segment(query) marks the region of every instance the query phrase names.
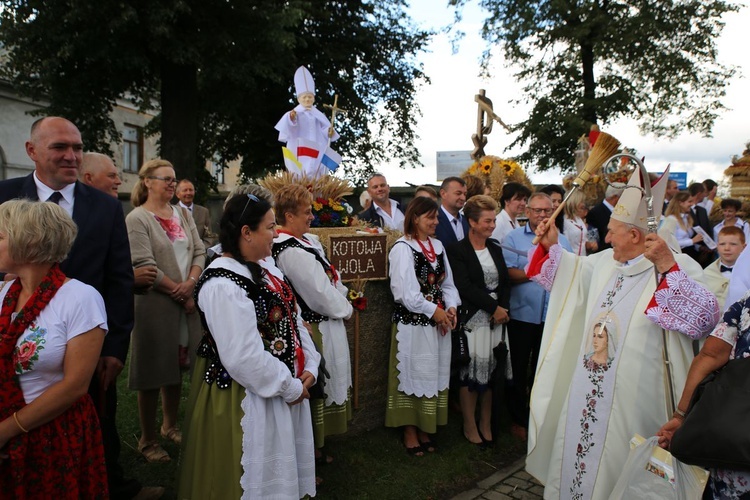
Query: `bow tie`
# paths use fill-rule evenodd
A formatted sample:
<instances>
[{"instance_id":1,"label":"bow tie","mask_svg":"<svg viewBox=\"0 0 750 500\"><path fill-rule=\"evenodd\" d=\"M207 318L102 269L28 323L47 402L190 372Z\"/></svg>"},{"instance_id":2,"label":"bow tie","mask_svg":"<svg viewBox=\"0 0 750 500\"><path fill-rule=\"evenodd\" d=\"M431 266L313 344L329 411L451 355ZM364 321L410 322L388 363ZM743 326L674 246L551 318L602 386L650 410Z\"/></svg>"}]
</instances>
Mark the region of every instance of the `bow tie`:
<instances>
[{"instance_id":1,"label":"bow tie","mask_svg":"<svg viewBox=\"0 0 750 500\"><path fill-rule=\"evenodd\" d=\"M722 273L727 271L731 273L733 268L732 267L728 267L724 265L720 265L720 272L722 272Z\"/></svg>"}]
</instances>

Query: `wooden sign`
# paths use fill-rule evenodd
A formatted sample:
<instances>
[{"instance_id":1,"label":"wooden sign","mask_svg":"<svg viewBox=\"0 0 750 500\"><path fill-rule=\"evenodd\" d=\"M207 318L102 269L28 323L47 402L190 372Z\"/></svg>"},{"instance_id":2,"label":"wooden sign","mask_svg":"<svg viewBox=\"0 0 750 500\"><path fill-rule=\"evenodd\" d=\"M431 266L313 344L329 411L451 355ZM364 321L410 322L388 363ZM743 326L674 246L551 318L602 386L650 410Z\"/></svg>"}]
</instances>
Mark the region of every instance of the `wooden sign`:
<instances>
[{"instance_id":1,"label":"wooden sign","mask_svg":"<svg viewBox=\"0 0 750 500\"><path fill-rule=\"evenodd\" d=\"M359 278L370 280L382 280L388 278L387 263L387 234L367 235L362 235L347 235L343 236L335 235L330 235L329 259L338 272L342 281L349 281Z\"/></svg>"}]
</instances>

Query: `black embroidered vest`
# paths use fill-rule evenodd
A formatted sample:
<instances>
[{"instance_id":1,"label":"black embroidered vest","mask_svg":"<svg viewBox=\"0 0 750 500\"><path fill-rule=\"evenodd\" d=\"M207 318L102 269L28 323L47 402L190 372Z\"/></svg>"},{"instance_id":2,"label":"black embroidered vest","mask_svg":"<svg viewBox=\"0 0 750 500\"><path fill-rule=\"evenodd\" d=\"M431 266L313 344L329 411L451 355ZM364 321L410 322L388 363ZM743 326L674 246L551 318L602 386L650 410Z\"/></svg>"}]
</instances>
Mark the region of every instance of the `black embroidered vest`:
<instances>
[{"instance_id":1,"label":"black embroidered vest","mask_svg":"<svg viewBox=\"0 0 750 500\"><path fill-rule=\"evenodd\" d=\"M402 241L395 244L406 244L412 252L414 257L414 266L417 279L420 286L420 291L427 301L434 303L445 309L441 284L445 279L444 253L437 255L437 265L434 269L422 252L417 251L405 242ZM400 323L409 325L436 326L435 322L423 314L413 313L400 303L396 303L392 319L392 323Z\"/></svg>"},{"instance_id":2,"label":"black embroidered vest","mask_svg":"<svg viewBox=\"0 0 750 500\"><path fill-rule=\"evenodd\" d=\"M324 259L313 249L302 245L295 237L291 237L282 242L273 244L272 253L273 258L277 259L282 252L288 248L299 248L313 255L318 263L322 266L325 273L331 283L334 284L334 271L330 264ZM304 320L310 323L318 323L329 320L329 317L320 314L314 311L307 305L302 297L294 290L295 297L300 306L302 312L302 316Z\"/></svg>"},{"instance_id":3,"label":"black embroidered vest","mask_svg":"<svg viewBox=\"0 0 750 500\"><path fill-rule=\"evenodd\" d=\"M264 284L260 285L245 277L223 268L211 268L204 271L195 288L194 295L197 307L199 291L208 280L217 277L227 278L244 290L248 299L252 300L255 308L257 327L262 339L265 350L285 364L293 376L295 375L295 340L298 336L296 317L296 304L294 300L287 301ZM218 388L225 389L231 386L232 380L221 362L215 341L208 327L203 311L198 308L204 332L196 354L208 360L204 380L208 384L216 382ZM247 332L231 332L239 335Z\"/></svg>"}]
</instances>

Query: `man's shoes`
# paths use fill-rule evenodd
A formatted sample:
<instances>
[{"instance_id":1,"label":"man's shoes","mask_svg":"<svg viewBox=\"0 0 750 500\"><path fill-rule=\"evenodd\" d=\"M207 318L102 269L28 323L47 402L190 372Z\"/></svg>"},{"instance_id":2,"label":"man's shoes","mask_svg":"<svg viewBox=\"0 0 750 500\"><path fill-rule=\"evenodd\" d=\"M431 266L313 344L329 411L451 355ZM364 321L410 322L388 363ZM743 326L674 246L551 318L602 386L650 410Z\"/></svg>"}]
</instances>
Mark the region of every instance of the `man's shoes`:
<instances>
[{"instance_id":1,"label":"man's shoes","mask_svg":"<svg viewBox=\"0 0 750 500\"><path fill-rule=\"evenodd\" d=\"M133 499L134 500L155 500L160 498L164 495L165 491L165 487L143 487Z\"/></svg>"},{"instance_id":2,"label":"man's shoes","mask_svg":"<svg viewBox=\"0 0 750 500\"><path fill-rule=\"evenodd\" d=\"M514 423L511 427L510 431L513 436L524 442L527 441L527 429L519 425Z\"/></svg>"}]
</instances>

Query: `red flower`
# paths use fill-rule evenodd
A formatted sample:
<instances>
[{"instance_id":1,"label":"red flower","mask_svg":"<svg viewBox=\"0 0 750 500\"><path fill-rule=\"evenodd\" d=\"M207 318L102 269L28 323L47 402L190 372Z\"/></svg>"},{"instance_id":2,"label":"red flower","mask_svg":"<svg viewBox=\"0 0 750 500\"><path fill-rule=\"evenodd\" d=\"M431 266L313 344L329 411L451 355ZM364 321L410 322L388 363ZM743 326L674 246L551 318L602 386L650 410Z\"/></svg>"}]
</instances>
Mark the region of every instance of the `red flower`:
<instances>
[{"instance_id":1,"label":"red flower","mask_svg":"<svg viewBox=\"0 0 750 500\"><path fill-rule=\"evenodd\" d=\"M322 212L319 216L320 221L325 223L331 221L331 214L326 212Z\"/></svg>"},{"instance_id":2,"label":"red flower","mask_svg":"<svg viewBox=\"0 0 750 500\"><path fill-rule=\"evenodd\" d=\"M352 301L352 307L358 311L363 311L366 309L367 305L367 298L365 297L358 297Z\"/></svg>"},{"instance_id":3,"label":"red flower","mask_svg":"<svg viewBox=\"0 0 750 500\"><path fill-rule=\"evenodd\" d=\"M34 355L37 349L36 343L30 341L26 341L18 347L17 362L21 364L26 369L29 361Z\"/></svg>"},{"instance_id":4,"label":"red flower","mask_svg":"<svg viewBox=\"0 0 750 500\"><path fill-rule=\"evenodd\" d=\"M271 322L276 323L280 321L283 317L283 312L279 306L274 306L269 312L268 317Z\"/></svg>"},{"instance_id":5,"label":"red flower","mask_svg":"<svg viewBox=\"0 0 750 500\"><path fill-rule=\"evenodd\" d=\"M427 277L427 280L429 284L434 284L435 282L436 277L434 273L429 273Z\"/></svg>"}]
</instances>

